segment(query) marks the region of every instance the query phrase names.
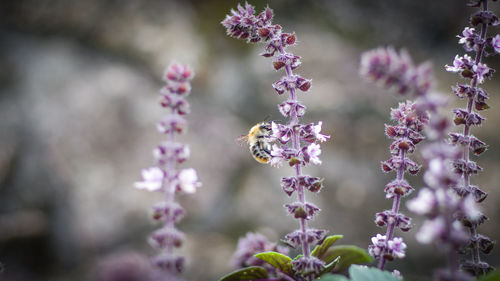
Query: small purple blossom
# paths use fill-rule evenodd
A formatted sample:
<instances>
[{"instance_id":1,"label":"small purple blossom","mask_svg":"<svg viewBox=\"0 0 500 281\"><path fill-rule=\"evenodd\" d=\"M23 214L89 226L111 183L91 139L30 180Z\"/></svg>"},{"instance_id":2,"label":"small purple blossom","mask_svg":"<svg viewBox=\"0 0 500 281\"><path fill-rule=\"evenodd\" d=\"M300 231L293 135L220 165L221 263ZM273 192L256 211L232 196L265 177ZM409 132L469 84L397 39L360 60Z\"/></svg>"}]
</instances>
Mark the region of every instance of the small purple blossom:
<instances>
[{"instance_id":1,"label":"small purple blossom","mask_svg":"<svg viewBox=\"0 0 500 281\"><path fill-rule=\"evenodd\" d=\"M153 215L152 214L153 219L158 220L164 219L168 217L172 219L177 223L178 222L183 218L184 214L184 210L180 205L179 203L175 202L168 202L162 201L157 203L152 207Z\"/></svg>"},{"instance_id":2,"label":"small purple blossom","mask_svg":"<svg viewBox=\"0 0 500 281\"><path fill-rule=\"evenodd\" d=\"M318 276L319 274L322 270L324 268L325 262L315 257L305 258L307 257L302 257L292 261L292 265L295 271L297 272L301 272L302 275L306 277L311 276Z\"/></svg>"},{"instance_id":3,"label":"small purple blossom","mask_svg":"<svg viewBox=\"0 0 500 281\"><path fill-rule=\"evenodd\" d=\"M437 202L435 202L435 198L434 194L429 188L424 188L419 191L418 196L412 199L407 202L407 208L412 212L422 216L429 215L433 213L436 206L437 206Z\"/></svg>"},{"instance_id":4,"label":"small purple blossom","mask_svg":"<svg viewBox=\"0 0 500 281\"><path fill-rule=\"evenodd\" d=\"M445 66L446 70L450 72L455 72L455 73L464 71L471 68L473 64L473 61L471 57L465 54L462 58L458 55L456 55L454 59L453 64L452 66L446 65Z\"/></svg>"},{"instance_id":5,"label":"small purple blossom","mask_svg":"<svg viewBox=\"0 0 500 281\"><path fill-rule=\"evenodd\" d=\"M300 131L299 133L301 140L311 143L314 142L323 142L327 141L330 137L330 136L322 134L321 133L322 125L322 121L319 121L318 124L314 125L314 123L311 123L300 127Z\"/></svg>"},{"instance_id":6,"label":"small purple blossom","mask_svg":"<svg viewBox=\"0 0 500 281\"><path fill-rule=\"evenodd\" d=\"M385 258L383 259L393 260L395 257L400 258L405 258L405 250L407 246L400 237L396 237L388 240L385 235L377 234L376 236L371 238L372 245L369 246L369 252L374 258L378 259Z\"/></svg>"},{"instance_id":7,"label":"small purple blossom","mask_svg":"<svg viewBox=\"0 0 500 281\"><path fill-rule=\"evenodd\" d=\"M281 186L284 192L289 196L290 196L296 191L297 187L297 179L294 177L287 177L289 178L283 177L281 180Z\"/></svg>"},{"instance_id":8,"label":"small purple blossom","mask_svg":"<svg viewBox=\"0 0 500 281\"><path fill-rule=\"evenodd\" d=\"M302 117L305 113L306 107L298 102L299 101L292 101L288 100L278 105L279 112L285 117L290 117L290 113L294 110L299 118Z\"/></svg>"},{"instance_id":9,"label":"small purple blossom","mask_svg":"<svg viewBox=\"0 0 500 281\"><path fill-rule=\"evenodd\" d=\"M187 123L187 121L182 117L178 115L167 115L157 124L157 128L159 132L164 134L177 133L183 133L186 127Z\"/></svg>"},{"instance_id":10,"label":"small purple blossom","mask_svg":"<svg viewBox=\"0 0 500 281\"><path fill-rule=\"evenodd\" d=\"M386 235L376 234L376 236L371 238L372 245L369 246L369 252L371 256L376 257L380 257L383 251L385 250L386 246Z\"/></svg>"},{"instance_id":11,"label":"small purple blossom","mask_svg":"<svg viewBox=\"0 0 500 281\"><path fill-rule=\"evenodd\" d=\"M465 44L467 40L468 40L474 36L475 35L477 35L477 33L474 28L469 27L465 27L462 33L462 36L457 36L459 39L460 37L459 44Z\"/></svg>"},{"instance_id":12,"label":"small purple blossom","mask_svg":"<svg viewBox=\"0 0 500 281\"><path fill-rule=\"evenodd\" d=\"M153 155L160 165L165 164L167 161L174 160L179 164L183 163L185 161L189 158L190 154L190 150L188 146L184 144L175 142L164 142L158 146L154 151L153 149Z\"/></svg>"},{"instance_id":13,"label":"small purple blossom","mask_svg":"<svg viewBox=\"0 0 500 281\"><path fill-rule=\"evenodd\" d=\"M322 162L319 158L320 153L321 155L321 150L320 145L316 143L313 143L303 148L302 152L304 160L307 163L312 163L316 165L318 165L322 163Z\"/></svg>"},{"instance_id":14,"label":"small purple blossom","mask_svg":"<svg viewBox=\"0 0 500 281\"><path fill-rule=\"evenodd\" d=\"M396 270L393 270L391 274L393 274L391 275L399 280L403 280L403 277L401 273L399 272L401 271L399 271L395 269Z\"/></svg>"},{"instance_id":15,"label":"small purple blossom","mask_svg":"<svg viewBox=\"0 0 500 281\"><path fill-rule=\"evenodd\" d=\"M423 244L427 244L432 243L439 240L438 238L444 233L446 228L444 219L442 217L438 217L433 220L429 220L425 221L418 232L416 236L417 241Z\"/></svg>"},{"instance_id":16,"label":"small purple blossom","mask_svg":"<svg viewBox=\"0 0 500 281\"><path fill-rule=\"evenodd\" d=\"M494 50L496 53L500 53L500 34L499 36L498 34L494 36L491 40L491 44L494 49Z\"/></svg>"},{"instance_id":17,"label":"small purple blossom","mask_svg":"<svg viewBox=\"0 0 500 281\"><path fill-rule=\"evenodd\" d=\"M389 199L393 198L397 195L398 195L403 197L408 195L414 190L412 186L405 180L399 180L395 179L386 185L386 189L385 187L384 191L386 194L386 198Z\"/></svg>"},{"instance_id":18,"label":"small purple blossom","mask_svg":"<svg viewBox=\"0 0 500 281\"><path fill-rule=\"evenodd\" d=\"M166 274L178 274L182 272L184 268L185 261L184 257L173 254L161 254L155 257L154 257L152 261L154 265L155 265L159 268L169 273Z\"/></svg>"},{"instance_id":19,"label":"small purple blossom","mask_svg":"<svg viewBox=\"0 0 500 281\"><path fill-rule=\"evenodd\" d=\"M270 161L271 166L278 167L280 167L284 161L288 161L290 165L294 165L296 161L298 161L297 157L296 159L298 153L293 149L290 148L286 146L282 146L275 144L272 145L271 153L270 153L272 157Z\"/></svg>"},{"instance_id":20,"label":"small purple blossom","mask_svg":"<svg viewBox=\"0 0 500 281\"><path fill-rule=\"evenodd\" d=\"M198 180L198 178L195 170L191 168L187 169L182 169L178 176L178 190L191 194L196 192L197 188L198 188L202 185L201 184Z\"/></svg>"},{"instance_id":21,"label":"small purple blossom","mask_svg":"<svg viewBox=\"0 0 500 281\"><path fill-rule=\"evenodd\" d=\"M375 218L375 224L379 226L393 225L398 228L405 232L410 230L411 228L411 219L405 215L401 213L396 213L391 210L384 210L386 211L376 213Z\"/></svg>"},{"instance_id":22,"label":"small purple blossom","mask_svg":"<svg viewBox=\"0 0 500 281\"><path fill-rule=\"evenodd\" d=\"M302 219L311 220L320 210L317 206L311 203L307 203L295 202L294 203L284 204L285 208L287 208L287 211L297 219L302 218Z\"/></svg>"},{"instance_id":23,"label":"small purple blossom","mask_svg":"<svg viewBox=\"0 0 500 281\"><path fill-rule=\"evenodd\" d=\"M485 78L489 78L492 74L494 71L485 64L481 63L477 63L479 64L474 64L472 69L476 74L478 83L481 84L484 82Z\"/></svg>"},{"instance_id":24,"label":"small purple blossom","mask_svg":"<svg viewBox=\"0 0 500 281\"><path fill-rule=\"evenodd\" d=\"M476 221L480 220L483 216L483 214L480 209L473 195L469 195L463 200L462 205L462 212L466 218L470 221Z\"/></svg>"},{"instance_id":25,"label":"small purple blossom","mask_svg":"<svg viewBox=\"0 0 500 281\"><path fill-rule=\"evenodd\" d=\"M459 39L458 43L464 45L464 49L468 51L471 51L477 48L477 43L479 39L479 35L475 30L474 28L466 27L465 28L462 33L462 36L457 36Z\"/></svg>"},{"instance_id":26,"label":"small purple blossom","mask_svg":"<svg viewBox=\"0 0 500 281\"><path fill-rule=\"evenodd\" d=\"M271 124L272 132L271 138L278 140L280 143L285 144L289 142L291 138L293 130L286 125L285 125L274 122L272 122Z\"/></svg>"},{"instance_id":27,"label":"small purple blossom","mask_svg":"<svg viewBox=\"0 0 500 281\"><path fill-rule=\"evenodd\" d=\"M144 189L148 191L157 191L161 189L163 185L164 176L164 172L159 168L157 167L153 167L148 169L143 169L141 173L143 178L143 181L137 182L135 183L135 187L139 189Z\"/></svg>"},{"instance_id":28,"label":"small purple blossom","mask_svg":"<svg viewBox=\"0 0 500 281\"><path fill-rule=\"evenodd\" d=\"M407 246L403 241L403 239L399 237L395 237L387 242L389 248L394 256L401 259L405 257L405 250L407 247Z\"/></svg>"}]
</instances>

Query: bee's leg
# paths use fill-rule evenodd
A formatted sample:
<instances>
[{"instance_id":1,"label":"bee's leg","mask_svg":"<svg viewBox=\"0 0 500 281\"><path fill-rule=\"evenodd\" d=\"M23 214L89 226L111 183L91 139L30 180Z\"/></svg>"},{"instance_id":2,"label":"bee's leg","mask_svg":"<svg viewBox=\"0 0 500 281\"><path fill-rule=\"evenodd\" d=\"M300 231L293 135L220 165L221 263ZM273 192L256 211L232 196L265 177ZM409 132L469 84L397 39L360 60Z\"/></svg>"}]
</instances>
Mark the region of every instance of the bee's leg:
<instances>
[{"instance_id":1,"label":"bee's leg","mask_svg":"<svg viewBox=\"0 0 500 281\"><path fill-rule=\"evenodd\" d=\"M271 153L270 149L270 145L265 142L261 141L259 141L258 144L259 148L266 153L270 155Z\"/></svg>"}]
</instances>

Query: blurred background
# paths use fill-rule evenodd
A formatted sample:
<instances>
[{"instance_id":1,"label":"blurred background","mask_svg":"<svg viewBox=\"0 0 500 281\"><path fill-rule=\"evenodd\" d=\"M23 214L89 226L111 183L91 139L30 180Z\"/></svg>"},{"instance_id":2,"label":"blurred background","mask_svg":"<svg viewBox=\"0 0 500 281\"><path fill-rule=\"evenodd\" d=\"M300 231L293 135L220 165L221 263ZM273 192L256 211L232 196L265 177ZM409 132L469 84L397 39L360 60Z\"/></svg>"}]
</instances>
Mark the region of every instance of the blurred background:
<instances>
[{"instance_id":1,"label":"blurred background","mask_svg":"<svg viewBox=\"0 0 500 281\"><path fill-rule=\"evenodd\" d=\"M197 169L204 186L193 196L179 198L188 213L178 227L188 235L181 252L189 258L187 280L216 280L232 269L230 262L238 238L249 232L261 231L273 242L298 226L281 206L291 200L279 188L280 177L293 174L289 167L273 168L254 162L246 147L237 146L235 138L246 133L251 126L269 116L272 121L282 119L275 106L285 98L276 95L270 86L281 74L274 71L270 60L259 56L263 45L251 45L227 37L220 22L238 2L210 0L164 1L104 0L69 1L61 0L7 0L0 3L0 258L5 268L0 280L17 281L99 280L103 281L138 280L149 270L148 257L154 254L146 239L156 227L149 217L150 206L161 199L163 195L133 189L133 183L140 179L140 170L153 165L151 150L163 139L154 126L163 113L157 102L164 68L172 61L191 64L196 72L191 96L192 112L188 117L190 130L180 139L191 145L192 157L185 165ZM289 32L295 31L299 42L292 52L302 57L302 65L296 72L313 79L312 92L298 96L308 108L303 122L323 121L323 130L333 138L323 145L322 165L307 169L313 176L325 177L325 189L317 196L308 197L323 209L311 226L330 230L330 234L345 234L341 242L366 248L371 237L381 230L373 224L374 213L389 208L392 203L384 198L383 187L395 175L380 172L379 163L389 157L383 123L389 120L389 108L397 105L398 99L363 82L358 76L360 52L382 45L407 48L417 62L433 60L437 77L436 90L452 98L450 88L459 78L444 71L443 64L451 64L456 53L462 53L455 36L461 32L474 9L465 7L465 1L447 0L377 0L273 0L268 3L275 12L275 20ZM498 240L500 212L498 184L500 180L500 99L497 95L500 79L495 78L485 84L492 108L484 113L489 120L473 133L491 146L478 162L486 170L472 181L490 193L483 207L491 220L480 228L481 233ZM390 263L388 269L397 267L408 280L429 280L433 268L442 264L443 258L432 246L420 246L413 237L422 219L414 218L415 228L402 236L408 245L407 259ZM500 264L499 249L486 258L494 267ZM260 12L268 2L250 1ZM420 176L409 178L414 187L421 186ZM492 67L499 67L498 57L486 59ZM492 8L498 13L500 4L492 3Z\"/></svg>"}]
</instances>

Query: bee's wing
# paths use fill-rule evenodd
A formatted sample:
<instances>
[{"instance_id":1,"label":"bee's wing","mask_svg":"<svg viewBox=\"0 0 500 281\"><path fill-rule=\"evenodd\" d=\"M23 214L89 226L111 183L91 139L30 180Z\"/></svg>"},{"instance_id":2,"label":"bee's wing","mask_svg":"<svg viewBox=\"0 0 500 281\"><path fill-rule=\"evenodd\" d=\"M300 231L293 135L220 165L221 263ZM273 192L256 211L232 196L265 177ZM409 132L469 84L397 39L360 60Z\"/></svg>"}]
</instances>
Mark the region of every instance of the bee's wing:
<instances>
[{"instance_id":1,"label":"bee's wing","mask_svg":"<svg viewBox=\"0 0 500 281\"><path fill-rule=\"evenodd\" d=\"M242 135L238 137L234 140L241 146L249 145L248 144L248 135Z\"/></svg>"}]
</instances>

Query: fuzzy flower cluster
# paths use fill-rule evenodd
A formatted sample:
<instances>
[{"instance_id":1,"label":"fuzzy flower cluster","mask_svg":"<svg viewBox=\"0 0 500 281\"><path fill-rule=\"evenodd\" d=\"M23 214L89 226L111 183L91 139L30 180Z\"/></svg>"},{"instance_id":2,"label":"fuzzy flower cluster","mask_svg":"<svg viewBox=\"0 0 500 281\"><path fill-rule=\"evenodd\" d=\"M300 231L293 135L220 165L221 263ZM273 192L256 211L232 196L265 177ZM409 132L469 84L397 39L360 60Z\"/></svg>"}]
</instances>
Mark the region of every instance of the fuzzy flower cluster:
<instances>
[{"instance_id":1,"label":"fuzzy flower cluster","mask_svg":"<svg viewBox=\"0 0 500 281\"><path fill-rule=\"evenodd\" d=\"M386 125L385 128L386 135L393 140L390 148L391 158L381 163L382 169L385 172L396 171L396 178L387 184L384 190L386 194L386 198L393 200L392 209L377 213L375 217L375 222L379 227L387 226L386 235L377 234L372 240L372 245L369 246L369 253L375 258L379 260L378 268L383 270L386 260L392 261L395 257L404 259L406 246L402 238L394 236L395 227L405 232L411 229L411 219L407 216L399 212L400 204L402 198L410 194L414 189L404 178L404 174L407 172L413 175L420 171L420 166L410 159L408 155L414 152L416 145L424 139L423 135L420 133L428 122L429 117L424 111L421 115L417 112L415 102L407 101L404 103L400 103L398 108L391 109L391 119L397 122L397 125Z\"/></svg>"},{"instance_id":2,"label":"fuzzy flower cluster","mask_svg":"<svg viewBox=\"0 0 500 281\"><path fill-rule=\"evenodd\" d=\"M390 48L379 48L363 53L361 58L360 75L370 81L378 84L382 87L392 90L401 95L424 96L429 90L433 83L431 67L430 63L424 63L415 67L408 53L404 49L398 54L394 49Z\"/></svg>"},{"instance_id":3,"label":"fuzzy flower cluster","mask_svg":"<svg viewBox=\"0 0 500 281\"><path fill-rule=\"evenodd\" d=\"M305 199L305 191L318 192L322 189L322 179L302 174L302 168L312 163L317 165L321 164L320 156L321 150L319 143L326 141L330 137L321 133L322 122L306 124L301 124L300 119L305 113L306 108L297 98L298 92L308 92L311 86L311 80L292 72L301 65L300 57L287 51L287 48L294 45L296 41L295 33L284 33L280 25L272 24L273 12L268 6L259 14L255 14L254 7L247 3L243 6L238 4L237 10L233 10L222 22L229 36L252 43L261 42L265 44L264 52L260 55L273 58L273 66L275 70L284 70L285 75L272 85L278 95L288 93L288 99L278 105L279 112L289 120L286 124L273 122L271 140L275 142L270 153L272 158L271 165L278 166L286 163L295 170L295 175L281 179L281 187L288 196L297 195L297 201L285 205L286 211L299 221L299 229L290 233L285 236L285 243L294 248L301 248L303 256L293 261L292 265L295 273L300 280L314 280L323 268L324 262L310 254L312 247L323 241L326 236L326 231L319 229L310 229L307 224L318 213L319 208Z\"/></svg>"},{"instance_id":4,"label":"fuzzy flower cluster","mask_svg":"<svg viewBox=\"0 0 500 281\"><path fill-rule=\"evenodd\" d=\"M437 279L442 281L449 280L455 280L460 281L473 280L471 276L462 271L458 271L458 265L456 255L457 251L468 242L468 233L460 221L456 220L457 217L464 217L472 221L480 220L482 216L473 198L469 196L464 199L460 198L457 194L451 187L456 185L459 181L459 178L452 168L451 163L457 160L461 157L461 151L445 142L444 139L438 139L427 145L422 150L422 156L428 168L424 175L424 181L427 186L419 191L418 196L408 202L407 206L410 211L428 218L420 228L416 236L417 241L424 244L434 243L439 248L448 254L448 268L440 270L436 272Z\"/></svg>"},{"instance_id":5,"label":"fuzzy flower cluster","mask_svg":"<svg viewBox=\"0 0 500 281\"><path fill-rule=\"evenodd\" d=\"M240 268L252 266L262 266L266 268L266 271L272 275L277 275L280 273L276 271L276 268L272 266L260 259L253 256L256 254L269 251L273 251L287 255L288 253L288 248L280 246L275 243L269 242L265 236L259 233L248 233L245 237L239 239L236 252L234 254L232 260L233 266L236 268Z\"/></svg>"},{"instance_id":6,"label":"fuzzy flower cluster","mask_svg":"<svg viewBox=\"0 0 500 281\"><path fill-rule=\"evenodd\" d=\"M195 170L191 168L181 169L177 166L187 160L190 155L189 147L185 144L176 142L175 135L185 131L187 123L183 116L189 112L189 105L185 99L191 90L190 81L193 76L193 72L188 66L173 64L167 70L164 78L166 83L161 90L160 104L169 111L157 125L158 131L166 135L166 139L152 151L158 165L142 171L142 181L136 182L135 187L139 189L162 192L165 196L165 200L160 202L153 206L153 218L164 225L150 236L150 243L153 248L157 249L161 252L153 259L153 263L173 279L183 271L185 261L184 257L175 254L173 249L182 245L184 234L176 228L175 224L181 220L184 214L184 209L175 201L175 196L180 193L192 194L201 186Z\"/></svg>"},{"instance_id":7,"label":"fuzzy flower cluster","mask_svg":"<svg viewBox=\"0 0 500 281\"><path fill-rule=\"evenodd\" d=\"M481 8L470 17L471 26L465 27L457 42L464 47L465 52L473 53L474 58L466 53L462 56L456 55L452 65L445 65L447 71L457 73L468 82L458 84L452 88L455 95L460 99L466 99L466 107L453 109L455 126L463 126L462 133L450 133L450 142L462 151L461 156L454 161L453 166L456 173L460 175L461 180L454 185L457 194L464 198L471 198L480 204L488 194L478 186L471 184L471 176L479 173L482 169L478 164L470 159L470 152L477 156L486 151L488 145L471 134L471 129L481 125L486 119L477 112L490 108L486 102L488 95L484 89L479 86L492 76L494 70L482 62L482 57L500 53L500 34L492 37L487 37L487 27L492 26L497 26L500 22L498 18L493 12L488 10L488 0L474 0L470 5ZM487 263L481 260L480 253L487 254L493 249L493 240L478 233L478 226L488 218L480 213L475 220L465 217L460 218L464 226L469 229L470 236L463 252L471 252L471 259L462 263L462 268L475 276L489 272L493 268Z\"/></svg>"}]
</instances>

